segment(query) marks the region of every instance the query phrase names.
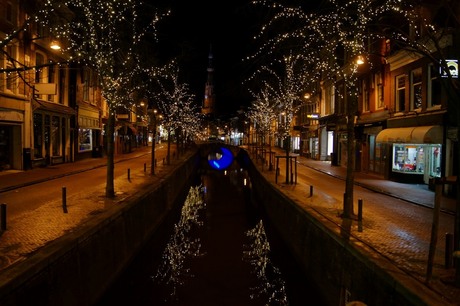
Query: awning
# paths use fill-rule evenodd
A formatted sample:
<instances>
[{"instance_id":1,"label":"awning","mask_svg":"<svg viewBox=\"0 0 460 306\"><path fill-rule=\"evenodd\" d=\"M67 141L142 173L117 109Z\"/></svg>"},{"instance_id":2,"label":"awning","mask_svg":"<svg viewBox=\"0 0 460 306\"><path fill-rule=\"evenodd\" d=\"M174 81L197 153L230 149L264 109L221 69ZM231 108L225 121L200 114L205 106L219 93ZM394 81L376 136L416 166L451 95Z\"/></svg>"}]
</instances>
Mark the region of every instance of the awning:
<instances>
[{"instance_id":1,"label":"awning","mask_svg":"<svg viewBox=\"0 0 460 306\"><path fill-rule=\"evenodd\" d=\"M416 127L392 128L385 129L380 132L379 133L376 138L376 143L404 143L421 144L426 143L439 144L443 143L442 130L442 126L420 126Z\"/></svg>"},{"instance_id":2,"label":"awning","mask_svg":"<svg viewBox=\"0 0 460 306\"><path fill-rule=\"evenodd\" d=\"M115 131L117 131L124 127L126 127L132 131L132 134L136 135L138 131L137 132L137 128L133 125L128 123L123 122L119 122L117 126L115 127ZM125 132L127 132L126 130Z\"/></svg>"},{"instance_id":3,"label":"awning","mask_svg":"<svg viewBox=\"0 0 460 306\"><path fill-rule=\"evenodd\" d=\"M75 115L76 113L74 109L68 106L56 103L33 99L32 102L34 112L35 110L39 110L53 112L68 115Z\"/></svg>"}]
</instances>

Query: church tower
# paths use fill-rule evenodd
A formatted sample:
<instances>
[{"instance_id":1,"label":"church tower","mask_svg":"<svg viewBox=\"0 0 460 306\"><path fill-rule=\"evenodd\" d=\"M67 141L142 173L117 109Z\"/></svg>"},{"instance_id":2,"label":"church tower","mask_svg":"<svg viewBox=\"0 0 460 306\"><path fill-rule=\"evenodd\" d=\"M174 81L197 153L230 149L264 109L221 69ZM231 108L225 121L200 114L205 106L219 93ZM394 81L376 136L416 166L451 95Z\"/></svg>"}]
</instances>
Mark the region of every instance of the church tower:
<instances>
[{"instance_id":1,"label":"church tower","mask_svg":"<svg viewBox=\"0 0 460 306\"><path fill-rule=\"evenodd\" d=\"M213 61L212 46L210 46L210 51L208 57L207 80L205 86L205 92L203 105L202 109L202 113L205 115L213 115L215 110L215 104L214 83L213 76L214 72Z\"/></svg>"}]
</instances>

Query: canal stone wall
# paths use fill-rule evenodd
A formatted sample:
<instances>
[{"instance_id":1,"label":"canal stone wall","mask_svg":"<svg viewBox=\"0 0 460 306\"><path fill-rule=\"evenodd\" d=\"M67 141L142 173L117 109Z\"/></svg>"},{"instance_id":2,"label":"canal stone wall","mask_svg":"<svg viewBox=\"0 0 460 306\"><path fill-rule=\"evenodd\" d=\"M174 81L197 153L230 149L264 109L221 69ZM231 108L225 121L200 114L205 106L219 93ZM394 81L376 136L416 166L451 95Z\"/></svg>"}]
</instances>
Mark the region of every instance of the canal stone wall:
<instances>
[{"instance_id":1,"label":"canal stone wall","mask_svg":"<svg viewBox=\"0 0 460 306\"><path fill-rule=\"evenodd\" d=\"M15 305L52 305L81 306L94 304L115 278L119 276L123 269L144 245L168 214L180 208L196 175L200 162L199 154L193 154L183 163L171 167L175 167L155 186L145 186L133 196L127 199L121 205L112 208L96 216L73 232L66 235L43 247L24 261L16 264L9 269L2 272L0 279L0 305L4 306Z\"/></svg>"},{"instance_id":2,"label":"canal stone wall","mask_svg":"<svg viewBox=\"0 0 460 306\"><path fill-rule=\"evenodd\" d=\"M251 163L249 169L252 188L252 195L259 206L258 208L284 242L291 252L307 277L317 284L322 298L329 305L344 305L348 301L365 301L367 305L433 305L428 301L424 300L418 295L423 291L423 287L371 249L352 238L348 233L346 220L341 224L334 224L313 210L287 197L280 191L280 187L267 180L257 167Z\"/></svg>"}]
</instances>

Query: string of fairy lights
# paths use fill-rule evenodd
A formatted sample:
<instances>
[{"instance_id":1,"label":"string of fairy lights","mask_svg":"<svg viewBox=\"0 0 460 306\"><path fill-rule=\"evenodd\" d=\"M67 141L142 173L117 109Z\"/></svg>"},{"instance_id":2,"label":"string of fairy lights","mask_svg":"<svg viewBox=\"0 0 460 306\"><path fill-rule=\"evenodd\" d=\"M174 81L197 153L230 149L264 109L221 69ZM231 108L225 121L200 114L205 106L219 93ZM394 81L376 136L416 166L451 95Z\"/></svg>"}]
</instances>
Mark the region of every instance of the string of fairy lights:
<instances>
[{"instance_id":1,"label":"string of fairy lights","mask_svg":"<svg viewBox=\"0 0 460 306\"><path fill-rule=\"evenodd\" d=\"M175 61L173 61L155 71L151 71L150 77L157 83L158 89L151 93L152 98L156 101L160 110L164 115L163 124L168 131L173 131L179 128L184 132L194 135L200 131L202 117L194 101L195 97L191 92L188 84L180 81L180 69Z\"/></svg>"},{"instance_id":2,"label":"string of fairy lights","mask_svg":"<svg viewBox=\"0 0 460 306\"><path fill-rule=\"evenodd\" d=\"M260 136L264 137L271 132L271 126L272 122L276 119L276 113L275 106L272 102L272 99L270 98L270 94L267 88L263 87L258 93L252 93L255 100L251 104L248 115L249 119L255 124L255 128L257 132Z\"/></svg>"},{"instance_id":3,"label":"string of fairy lights","mask_svg":"<svg viewBox=\"0 0 460 306\"><path fill-rule=\"evenodd\" d=\"M6 45L21 31L28 31L34 23L48 28L52 36L60 40L62 46L61 51L66 58L65 62L71 62L88 67L96 72L98 83L101 87L102 96L107 103L110 114L114 116L120 108L129 111L139 102L134 98L138 92L144 92L153 97L162 97L156 100L160 103L165 124L171 128L184 127L189 132L199 130L199 114L192 102L194 97L189 92L188 85L179 83L177 73L162 79L163 82L173 81L160 87L162 91L155 93L150 90L152 81L149 77L157 81L163 76L172 71L171 67L150 67L139 58L138 52L144 39L157 39L156 24L171 13L170 11L153 14L148 22L139 19L138 12L142 7L142 2L126 0L122 1L109 1L79 0L75 1L59 0L55 1L49 0L43 2L41 7L36 14L30 17L19 30L2 40L2 45ZM27 68L23 65L15 70L23 71ZM147 114L143 114L142 120L147 120ZM62 63L50 63L50 65L59 65ZM171 91L164 90L168 85Z\"/></svg>"},{"instance_id":4,"label":"string of fairy lights","mask_svg":"<svg viewBox=\"0 0 460 306\"><path fill-rule=\"evenodd\" d=\"M270 124L265 121L282 114L283 120L279 121L277 132L279 136L284 138L289 135L291 123L295 113L301 105L302 95L309 86L315 81L306 69L305 61L303 57L291 54L279 60L272 61L270 65L262 65L247 81L257 80L257 91L252 94L257 98L253 101L250 116L258 123L257 128L261 128L260 133L264 135L270 128ZM257 111L263 112L260 114L256 114Z\"/></svg>"},{"instance_id":5,"label":"string of fairy lights","mask_svg":"<svg viewBox=\"0 0 460 306\"><path fill-rule=\"evenodd\" d=\"M285 6L280 3L264 0L253 0L253 5L268 9L272 12L272 16L261 28L254 40L261 42L261 46L253 55L246 58L247 61L265 58L272 62L274 58L279 58L280 51L284 48L302 59L303 64L311 71L306 74L313 81L321 80L333 84L342 82L347 89L347 95L358 96L357 86L358 64L354 59L361 56L371 64L370 57L373 51L367 43L380 39L392 39L403 42L417 50L424 49L417 39L409 39L411 34L400 32L401 24L408 24L416 37L420 37L420 30L421 26L434 33L436 27L428 22L410 1L394 0L377 1L373 0L330 0L322 1L320 7L312 9ZM383 33L380 28L391 26L393 31L389 33ZM292 90L304 91L301 87L294 88L284 89L285 95ZM266 66L262 66L254 73L260 75L262 70L267 70ZM394 24L383 24L383 20L390 18ZM343 92L336 92L340 98L344 99ZM284 82L285 86L290 82Z\"/></svg>"},{"instance_id":6,"label":"string of fairy lights","mask_svg":"<svg viewBox=\"0 0 460 306\"><path fill-rule=\"evenodd\" d=\"M260 57L273 61L280 61L280 46L285 45L290 53L294 52L309 72L304 74L313 82L319 79L334 84L342 81L347 88L348 94L357 95L356 84L358 67L353 58L361 56L371 64L370 57L374 51L369 48L368 42L378 39L391 39L410 48L429 54L433 51L431 45L417 38L430 34L434 40L439 37L440 29L425 17L426 11L419 9L411 1L391 0L324 0L318 8L311 10L304 7L290 7L267 0L252 0L253 5L267 8L274 14L261 28L254 40L262 42L261 47L251 56L246 57L246 61L255 60ZM26 62L21 63L8 53L8 45L17 42L22 32L36 38L34 33L30 33L36 24L50 29L51 34L63 43L62 54L62 62L52 61L45 64L65 67L71 61L87 66L96 71L103 87L102 91L112 114L119 107L130 109L136 101L125 98L133 95L123 92L125 86L116 86L116 84L129 84L132 88L131 92L143 90L142 83L134 83L142 74L151 74L152 67L146 67L144 62L138 57L138 49L146 39L157 39L156 25L172 12L153 12L147 22L137 14L143 9L143 2L130 0L114 1L78 0L46 0L35 3L37 11L26 15L24 23L5 35L0 41L1 51L9 65L0 68L3 81L11 79L14 73L26 82L33 77L24 74L29 70L33 76L36 70L43 69ZM262 70L267 70L266 66L261 66L255 74L262 74ZM283 97L288 97L292 89L285 89ZM120 95L112 86L121 90ZM336 92L342 98L343 92ZM344 60L348 60L348 65L344 65ZM295 90L305 90L299 87Z\"/></svg>"}]
</instances>

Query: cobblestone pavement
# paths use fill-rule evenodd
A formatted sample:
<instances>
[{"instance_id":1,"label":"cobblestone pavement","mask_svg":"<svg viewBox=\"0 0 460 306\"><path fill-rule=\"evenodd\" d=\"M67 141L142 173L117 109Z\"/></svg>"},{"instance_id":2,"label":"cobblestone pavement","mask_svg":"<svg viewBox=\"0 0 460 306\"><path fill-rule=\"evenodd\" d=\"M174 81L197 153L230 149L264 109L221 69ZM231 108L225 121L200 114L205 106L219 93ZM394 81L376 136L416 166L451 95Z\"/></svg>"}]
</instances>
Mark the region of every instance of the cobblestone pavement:
<instances>
[{"instance_id":1,"label":"cobblestone pavement","mask_svg":"<svg viewBox=\"0 0 460 306\"><path fill-rule=\"evenodd\" d=\"M68 213L63 213L62 197L58 195L56 199L40 204L36 209L15 214L8 213L7 229L0 232L0 271L11 268L14 264L25 260L37 250L70 232L89 221L94 217L102 214L113 206L123 202L145 184L153 184L167 174L168 167L159 162L153 177L145 173L140 166L138 171L132 171L130 178L130 184L126 184L126 176L114 179L116 198L110 199L105 197L105 182L94 182L82 192L66 198ZM49 178L55 178L86 171L105 166L106 159L92 158L87 160L24 171L14 171L0 174L0 192L31 185L38 182L50 181L50 184L56 184ZM129 154L117 156L115 160L116 164L125 160L137 158L141 166L149 158L152 148L144 147ZM26 196L22 200L27 201Z\"/></svg>"},{"instance_id":2,"label":"cobblestone pavement","mask_svg":"<svg viewBox=\"0 0 460 306\"><path fill-rule=\"evenodd\" d=\"M428 285L426 280L428 257L433 219L433 209L434 197L434 192L429 190L426 185L406 184L384 180L378 176L361 173L355 173L355 184L364 188L391 196L399 201L397 206L392 202L384 202L366 201L364 216L362 222L352 221L348 233L355 243L365 250L387 259L403 272L417 280L425 291L431 290L439 296L439 305L460 305L460 288L453 285L453 280L455 273L455 268L445 269L445 233L453 231L454 225L455 200L444 195L441 200L441 208L445 213L440 214L437 246L434 260L433 275ZM285 174L285 160L279 163L279 177L275 180L275 171L269 171L265 163L263 172L264 176L301 207L315 215L326 223L331 224L331 228L336 231L337 235L343 235L344 219L340 217L342 207L346 173L346 169L338 166L331 166L330 162L316 161L297 156L297 176L293 183L286 183ZM324 173L342 180L343 188L341 194L334 194L326 186L322 189L315 187L312 198L308 187L312 178L304 173L306 168ZM286 153L275 148L277 156L282 156ZM259 159L259 169L262 161ZM355 203L355 214L357 209Z\"/></svg>"},{"instance_id":3,"label":"cobblestone pavement","mask_svg":"<svg viewBox=\"0 0 460 306\"><path fill-rule=\"evenodd\" d=\"M357 221L352 222L350 234L356 244L366 250L387 258L399 269L419 281L423 288L435 292L450 305L460 305L460 289L445 281L451 279L455 273L454 269L444 269L444 249L443 237L438 237L438 247L436 251L433 278L430 284L424 284L433 215L425 206L432 207L434 202L434 193L424 185L403 184L384 180L379 177L356 172L355 177L356 185L396 197L406 199L396 207L380 203L376 205L366 202L366 214L360 226ZM112 206L123 201L144 184L153 184L168 172L169 167L159 164L157 174L153 177L141 171L132 173L132 184L122 184L115 181L117 193L116 199L106 199L101 192L105 187L105 183L95 184L93 193L86 191L69 199L67 203L77 203L68 207L72 214L63 214L61 198L43 204L36 210L13 216L8 219L8 229L2 232L0 238L0 274L16 263L22 261L45 245L77 228L94 217L101 215ZM306 169L319 171L343 180L346 176L344 167L331 166L330 163L297 157L298 184L282 184L283 165L280 163L280 180L276 184L274 172L259 166L266 178L297 202L300 206L318 216L322 220L336 227L337 234L341 234L343 220L338 213L341 207L340 198L329 194L327 190L316 189L313 197L308 196L308 177L302 174ZM42 168L25 171L11 171L7 173L0 173L0 192L13 189L19 185L25 185L47 180L52 176L66 175L105 165L105 159L89 159L83 161L55 166L51 169ZM149 154L150 149L146 147L118 158L117 163L123 158L134 158ZM443 197L442 202L443 211L455 212L455 200ZM450 228L454 216L442 214L440 221L443 227ZM440 231L440 235L444 235L445 231ZM282 151L276 151L282 156Z\"/></svg>"}]
</instances>

